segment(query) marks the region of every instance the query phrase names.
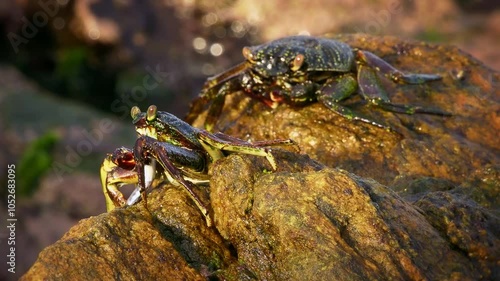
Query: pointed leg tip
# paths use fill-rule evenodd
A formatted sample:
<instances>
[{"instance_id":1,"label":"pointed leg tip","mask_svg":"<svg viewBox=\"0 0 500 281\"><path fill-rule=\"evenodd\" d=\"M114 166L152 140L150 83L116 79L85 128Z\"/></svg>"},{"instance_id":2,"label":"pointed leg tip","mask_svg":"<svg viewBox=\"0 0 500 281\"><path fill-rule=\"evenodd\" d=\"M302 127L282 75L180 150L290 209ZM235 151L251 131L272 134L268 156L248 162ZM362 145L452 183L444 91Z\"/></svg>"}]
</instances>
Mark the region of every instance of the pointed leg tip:
<instances>
[{"instance_id":1,"label":"pointed leg tip","mask_svg":"<svg viewBox=\"0 0 500 281\"><path fill-rule=\"evenodd\" d=\"M212 221L208 215L206 217L206 221L207 227L212 227L213 224Z\"/></svg>"}]
</instances>

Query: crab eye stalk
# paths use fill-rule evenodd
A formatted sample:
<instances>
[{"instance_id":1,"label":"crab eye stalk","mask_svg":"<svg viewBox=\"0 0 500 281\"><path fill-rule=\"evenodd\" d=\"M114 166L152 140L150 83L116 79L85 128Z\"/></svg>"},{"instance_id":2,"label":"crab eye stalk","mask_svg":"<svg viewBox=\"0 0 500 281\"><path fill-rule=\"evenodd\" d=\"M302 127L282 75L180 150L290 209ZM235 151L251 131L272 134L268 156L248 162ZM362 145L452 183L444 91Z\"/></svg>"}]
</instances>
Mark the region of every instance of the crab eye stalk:
<instances>
[{"instance_id":1,"label":"crab eye stalk","mask_svg":"<svg viewBox=\"0 0 500 281\"><path fill-rule=\"evenodd\" d=\"M136 118L141 112L140 108L137 106L133 106L131 109L131 116L134 121Z\"/></svg>"},{"instance_id":2,"label":"crab eye stalk","mask_svg":"<svg viewBox=\"0 0 500 281\"><path fill-rule=\"evenodd\" d=\"M155 105L151 105L151 107L150 105L147 111L147 121L152 121L156 119L157 111L157 107Z\"/></svg>"},{"instance_id":3,"label":"crab eye stalk","mask_svg":"<svg viewBox=\"0 0 500 281\"><path fill-rule=\"evenodd\" d=\"M291 69L292 71L296 71L300 69L304 62L304 55L302 54L297 54L292 62Z\"/></svg>"},{"instance_id":4,"label":"crab eye stalk","mask_svg":"<svg viewBox=\"0 0 500 281\"><path fill-rule=\"evenodd\" d=\"M251 62L254 62L255 60L255 58L250 49L251 48L245 47L242 49L242 53L245 58L246 59Z\"/></svg>"}]
</instances>

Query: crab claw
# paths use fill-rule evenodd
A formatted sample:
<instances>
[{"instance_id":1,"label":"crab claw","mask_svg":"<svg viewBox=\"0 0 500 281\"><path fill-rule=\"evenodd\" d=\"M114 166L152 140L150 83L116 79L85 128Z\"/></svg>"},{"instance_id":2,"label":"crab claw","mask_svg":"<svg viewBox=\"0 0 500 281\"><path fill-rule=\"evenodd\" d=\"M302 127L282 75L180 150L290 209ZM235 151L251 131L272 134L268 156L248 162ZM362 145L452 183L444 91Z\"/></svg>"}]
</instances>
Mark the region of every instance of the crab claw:
<instances>
[{"instance_id":1,"label":"crab claw","mask_svg":"<svg viewBox=\"0 0 500 281\"><path fill-rule=\"evenodd\" d=\"M156 160L152 159L150 164L144 165L145 185L145 190L147 190L151 185L154 179L155 171L156 173ZM127 205L132 205L138 202L138 201L141 196L141 190L140 186L136 186L136 187L127 200Z\"/></svg>"},{"instance_id":2,"label":"crab claw","mask_svg":"<svg viewBox=\"0 0 500 281\"><path fill-rule=\"evenodd\" d=\"M127 200L126 204L130 206L133 205L138 202L138 201L141 196L140 189L139 187L136 187Z\"/></svg>"},{"instance_id":3,"label":"crab claw","mask_svg":"<svg viewBox=\"0 0 500 281\"><path fill-rule=\"evenodd\" d=\"M145 188L146 190L150 187L152 182L153 182L155 173L156 171L156 160L152 158L151 162L152 163L148 165L144 165L145 183Z\"/></svg>"}]
</instances>

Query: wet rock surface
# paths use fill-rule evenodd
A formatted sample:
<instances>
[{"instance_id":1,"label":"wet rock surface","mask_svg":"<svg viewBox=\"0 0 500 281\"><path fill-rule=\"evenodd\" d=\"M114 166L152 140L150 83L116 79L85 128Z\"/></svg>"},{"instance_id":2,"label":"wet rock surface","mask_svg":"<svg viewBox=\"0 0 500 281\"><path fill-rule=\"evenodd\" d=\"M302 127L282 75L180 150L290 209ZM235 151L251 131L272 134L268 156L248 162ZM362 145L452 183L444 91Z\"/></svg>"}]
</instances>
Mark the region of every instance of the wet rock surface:
<instances>
[{"instance_id":1,"label":"wet rock surface","mask_svg":"<svg viewBox=\"0 0 500 281\"><path fill-rule=\"evenodd\" d=\"M271 173L269 165L264 158L235 154L216 162L211 168L212 179L209 187L200 187L198 192L205 202L209 202L215 225L209 229L195 205L181 188L163 184L148 195L148 212L142 204L83 220L55 244L45 249L23 279L30 280L66 278L148 279L293 280L491 280L499 279L500 231L498 192L500 187L499 166L499 75L457 49L404 41L390 37L347 36L339 38L350 44L373 52L403 71L441 74L444 80L421 85L396 85L384 83L393 102L432 106L453 113L452 117L396 114L360 105L356 98L347 102L355 110L391 126L397 133L360 123L351 122L333 113L319 103L296 109L281 105L273 111L239 93L228 96L217 129L233 136L251 140L291 138L301 147L300 153L275 149L278 170ZM195 121L196 126L202 126L205 114Z\"/></svg>"},{"instance_id":2,"label":"wet rock surface","mask_svg":"<svg viewBox=\"0 0 500 281\"><path fill-rule=\"evenodd\" d=\"M112 216L106 214L84 220L70 230L64 237L41 253L38 261L22 279L27 280L40 280L44 279L57 280L107 280L111 279L120 280L140 279L145 280L158 280L168 276L177 280L203 280L199 274L187 264L183 257L176 251L174 245L162 237L162 233L155 228L153 224L148 223L147 217L133 209L116 211ZM149 265L163 263L161 267L153 268Z\"/></svg>"},{"instance_id":3,"label":"wet rock surface","mask_svg":"<svg viewBox=\"0 0 500 281\"><path fill-rule=\"evenodd\" d=\"M364 179L343 170L329 168L305 156L285 151L275 151L280 169L273 173L267 172L268 164L264 158L242 155L232 155L213 165L210 193L215 227L207 228L203 218L185 192L176 187L165 185L153 190L148 198L149 214L142 204L83 220L59 241L42 252L37 262L22 279L27 280L66 278L84 279L93 278L131 279L172 278L230 280L331 280L334 275L336 280L468 280L487 279L498 275L495 257L499 257L498 218L470 200L461 200L438 191L430 193L415 203L408 202L390 189L372 180Z\"/></svg>"},{"instance_id":4,"label":"wet rock surface","mask_svg":"<svg viewBox=\"0 0 500 281\"><path fill-rule=\"evenodd\" d=\"M230 166L247 168L250 173L237 175L238 181L230 175L237 174L228 169L227 164L216 165L214 169L214 181L211 189L216 225L222 236L230 241L236 248L240 262L259 280L332 280L333 275L338 280L434 280L449 279L472 280L480 277L481 273L472 264L467 255L453 249L452 243L434 227L445 227L444 221L428 219L414 206L404 200L391 190L372 180L364 180L345 171L323 167L319 171L314 163L309 171L295 172L291 169L254 178L259 172L256 165L246 159L236 156L228 158L225 162L231 161ZM498 247L498 239L492 239L493 244ZM495 219L485 220L492 224L496 223ZM498 256L498 248L492 249ZM490 261L490 267L494 267L494 262ZM294 162L300 159L289 159Z\"/></svg>"},{"instance_id":5,"label":"wet rock surface","mask_svg":"<svg viewBox=\"0 0 500 281\"><path fill-rule=\"evenodd\" d=\"M383 184L391 184L404 177L437 177L460 183L469 179L471 175L488 166L497 171L500 158L500 75L456 48L401 40L394 37L377 37L365 35L346 35L333 37L361 49L371 51L404 72L440 74L443 80L419 85L400 85L381 79L392 102L435 108L451 113L451 117L422 114L409 115L392 113L362 103L357 95L343 104L372 119L390 126L396 133L360 122L352 122L334 113L319 103L297 108L284 105L272 110L262 103L252 100L245 95L238 93L228 96L222 115L215 129L234 136L254 140L284 138L290 138L298 143L302 152L331 167L340 167L361 176L372 178ZM195 126L202 126L205 119L204 115L194 122Z\"/></svg>"}]
</instances>

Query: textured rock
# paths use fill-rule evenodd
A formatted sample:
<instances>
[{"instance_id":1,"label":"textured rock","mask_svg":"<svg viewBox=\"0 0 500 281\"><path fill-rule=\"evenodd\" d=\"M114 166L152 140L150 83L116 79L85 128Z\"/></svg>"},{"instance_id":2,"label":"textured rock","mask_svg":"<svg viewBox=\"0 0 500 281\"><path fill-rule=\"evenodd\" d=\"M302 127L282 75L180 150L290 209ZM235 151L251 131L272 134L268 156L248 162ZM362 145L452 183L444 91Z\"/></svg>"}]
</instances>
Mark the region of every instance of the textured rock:
<instances>
[{"instance_id":1,"label":"textured rock","mask_svg":"<svg viewBox=\"0 0 500 281\"><path fill-rule=\"evenodd\" d=\"M174 245L162 237L162 233L155 229L143 214L129 210L121 210L111 215L105 214L81 221L78 225L74 227L58 242L44 250L35 264L22 279L27 280L40 280L44 279L57 280L138 280L159 280L168 276L174 279L203 280L202 276L193 269L189 267L186 261L176 250ZM164 266L158 267L158 263L162 263Z\"/></svg>"},{"instance_id":2,"label":"textured rock","mask_svg":"<svg viewBox=\"0 0 500 281\"><path fill-rule=\"evenodd\" d=\"M397 114L360 106L356 98L348 102L354 109L394 127L398 134L365 124L351 122L333 113L319 103L299 108L280 106L273 111L239 93L228 96L217 128L230 135L251 140L291 138L301 147L301 154L278 149L274 150L278 165L277 171L269 172L269 163L262 157L235 154L216 162L210 169L212 177L210 187L201 187L196 191L211 207L215 227L207 228L201 214L181 188L163 184L148 195L149 212L140 204L82 221L59 241L42 252L37 262L22 279L29 280L68 278L144 279L309 280L500 280L500 227L498 193L500 186L499 103L498 74L456 49L403 41L390 37L345 36L340 38L355 46L372 51L403 71L443 74L444 80L423 85L399 85L385 84L394 102L437 107L453 113L451 117ZM202 113L194 124L200 127L205 118Z\"/></svg>"},{"instance_id":3,"label":"textured rock","mask_svg":"<svg viewBox=\"0 0 500 281\"><path fill-rule=\"evenodd\" d=\"M474 280L482 276L468 259L478 260L482 258L468 258L466 253L477 251L465 248L463 252L453 249L452 237L448 237L436 229L417 208L404 200L391 190L371 180L365 180L341 170L327 168L317 171L296 171L290 170L269 174L261 174L262 166L256 165L245 158L234 156L215 166L211 191L216 225L222 236L230 241L237 250L239 262L259 280L371 280ZM231 167L241 167L251 173L237 173ZM495 247L499 246L498 238L488 237ZM489 253L498 255L498 249L490 246ZM455 204L446 207L451 211ZM467 228L475 234L480 233ZM497 221L489 220L492 225ZM491 261L488 268L493 268Z\"/></svg>"},{"instance_id":4,"label":"textured rock","mask_svg":"<svg viewBox=\"0 0 500 281\"><path fill-rule=\"evenodd\" d=\"M430 45L424 43L403 41L394 37L376 37L365 35L347 35L335 37L353 46L373 52L402 71L417 73L433 73L442 75L444 80L418 85L398 85L382 80L393 102L433 107L452 113L451 117L421 114L409 115L392 113L368 106L359 106L359 96L345 102L358 112L388 125L400 134L393 133L361 122L352 122L334 113L319 103L299 108L282 105L272 110L260 102L254 101L240 93L229 95L216 129L233 136L255 140L281 138L290 138L298 143L302 152L331 167L340 167L361 176L375 179L384 184L392 184L404 178L427 177L443 178L459 184L470 179L488 166L490 170L498 171L500 160L500 75L456 48ZM194 122L195 126L202 126L206 116L202 115ZM496 181L497 190L500 184Z\"/></svg>"},{"instance_id":5,"label":"textured rock","mask_svg":"<svg viewBox=\"0 0 500 281\"><path fill-rule=\"evenodd\" d=\"M267 172L268 164L264 158L242 155L232 155L213 165L210 191L215 227L207 228L203 218L195 206L181 189L168 185L155 189L148 198L149 214L142 204L83 220L59 241L42 252L37 262L22 279L29 280L68 278L75 279L147 279L184 278L191 280L214 278L225 280L330 280L334 277L338 280L466 280L487 279L497 275L495 257L499 257L498 217L474 203L440 191L431 192L413 204L377 182L360 178L345 171L326 167L302 155L276 150L279 169L273 173Z\"/></svg>"}]
</instances>

